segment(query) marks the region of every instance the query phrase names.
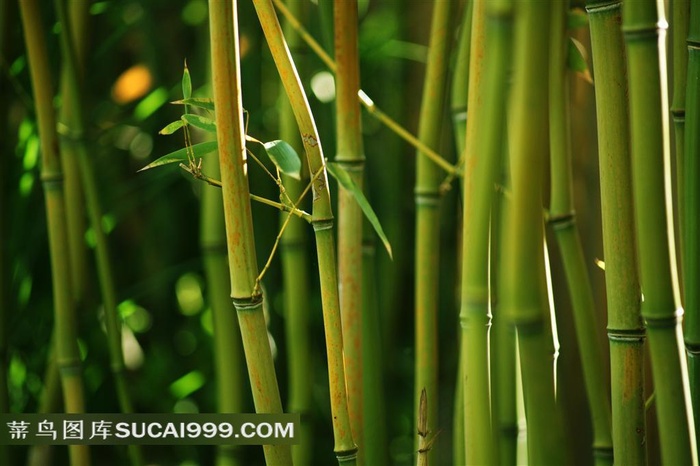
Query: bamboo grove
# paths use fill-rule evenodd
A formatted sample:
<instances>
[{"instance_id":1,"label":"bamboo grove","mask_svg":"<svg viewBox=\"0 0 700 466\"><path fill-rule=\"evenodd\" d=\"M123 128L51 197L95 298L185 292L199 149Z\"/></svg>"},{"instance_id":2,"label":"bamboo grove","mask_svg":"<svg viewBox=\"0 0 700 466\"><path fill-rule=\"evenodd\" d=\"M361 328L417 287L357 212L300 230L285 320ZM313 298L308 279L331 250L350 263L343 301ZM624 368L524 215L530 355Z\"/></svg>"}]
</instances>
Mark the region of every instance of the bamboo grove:
<instances>
[{"instance_id":1,"label":"bamboo grove","mask_svg":"<svg viewBox=\"0 0 700 466\"><path fill-rule=\"evenodd\" d=\"M0 0L0 411L7 413L300 413L294 444L232 445L0 445L0 465L319 465L698 465L700 421L700 0L443 0L423 3L394 0L223 0L151 1Z\"/></svg>"}]
</instances>

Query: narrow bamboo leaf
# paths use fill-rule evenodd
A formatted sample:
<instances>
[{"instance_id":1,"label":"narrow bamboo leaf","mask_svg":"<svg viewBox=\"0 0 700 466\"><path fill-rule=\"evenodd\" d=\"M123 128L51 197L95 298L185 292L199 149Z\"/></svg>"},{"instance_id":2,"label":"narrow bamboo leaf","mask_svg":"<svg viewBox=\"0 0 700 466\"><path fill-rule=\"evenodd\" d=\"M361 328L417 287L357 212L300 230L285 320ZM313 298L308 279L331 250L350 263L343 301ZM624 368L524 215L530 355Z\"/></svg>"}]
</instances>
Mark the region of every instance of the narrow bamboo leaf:
<instances>
[{"instance_id":1,"label":"narrow bamboo leaf","mask_svg":"<svg viewBox=\"0 0 700 466\"><path fill-rule=\"evenodd\" d=\"M379 220L368 201L361 190L346 171L338 163L328 163L326 166L328 172L339 182L342 187L350 192L361 208L363 212L382 241L391 259L393 259L392 249Z\"/></svg>"},{"instance_id":2,"label":"narrow bamboo leaf","mask_svg":"<svg viewBox=\"0 0 700 466\"><path fill-rule=\"evenodd\" d=\"M159 134L164 135L170 135L172 134L184 126L184 124L183 120L178 120L169 124L161 130L160 129Z\"/></svg>"},{"instance_id":3,"label":"narrow bamboo leaf","mask_svg":"<svg viewBox=\"0 0 700 466\"><path fill-rule=\"evenodd\" d=\"M296 179L300 179L301 161L298 155L291 145L284 141L280 140L274 140L263 144L264 147L269 157L273 162L283 173Z\"/></svg>"},{"instance_id":4,"label":"narrow bamboo leaf","mask_svg":"<svg viewBox=\"0 0 700 466\"><path fill-rule=\"evenodd\" d=\"M213 99L207 98L198 98L189 98L178 100L171 102L171 104L180 105L188 105L200 108L211 111L214 111L214 103Z\"/></svg>"},{"instance_id":5,"label":"narrow bamboo leaf","mask_svg":"<svg viewBox=\"0 0 700 466\"><path fill-rule=\"evenodd\" d=\"M188 148L183 148L163 156L157 159L148 165L138 171L143 171L163 165L178 162L185 162L188 158L188 150L190 150L194 157L201 157L214 151L217 149L218 145L217 141L210 141L193 145Z\"/></svg>"},{"instance_id":6,"label":"narrow bamboo leaf","mask_svg":"<svg viewBox=\"0 0 700 466\"><path fill-rule=\"evenodd\" d=\"M573 8L568 12L567 23L567 28L571 30L572 29L576 29L586 27L588 26L588 16L584 10L580 8Z\"/></svg>"},{"instance_id":7,"label":"narrow bamboo leaf","mask_svg":"<svg viewBox=\"0 0 700 466\"><path fill-rule=\"evenodd\" d=\"M211 133L216 133L216 124L214 120L209 118L194 114L184 114L181 118L186 123L195 127Z\"/></svg>"},{"instance_id":8,"label":"narrow bamboo leaf","mask_svg":"<svg viewBox=\"0 0 700 466\"><path fill-rule=\"evenodd\" d=\"M573 38L569 37L567 64L570 69L575 72L586 81L593 85L593 80L588 67L587 58L587 53L584 46L580 42Z\"/></svg>"},{"instance_id":9,"label":"narrow bamboo leaf","mask_svg":"<svg viewBox=\"0 0 700 466\"><path fill-rule=\"evenodd\" d=\"M182 79L182 87L183 95L184 99L190 99L192 92L192 87L190 74L185 60L183 76Z\"/></svg>"}]
</instances>

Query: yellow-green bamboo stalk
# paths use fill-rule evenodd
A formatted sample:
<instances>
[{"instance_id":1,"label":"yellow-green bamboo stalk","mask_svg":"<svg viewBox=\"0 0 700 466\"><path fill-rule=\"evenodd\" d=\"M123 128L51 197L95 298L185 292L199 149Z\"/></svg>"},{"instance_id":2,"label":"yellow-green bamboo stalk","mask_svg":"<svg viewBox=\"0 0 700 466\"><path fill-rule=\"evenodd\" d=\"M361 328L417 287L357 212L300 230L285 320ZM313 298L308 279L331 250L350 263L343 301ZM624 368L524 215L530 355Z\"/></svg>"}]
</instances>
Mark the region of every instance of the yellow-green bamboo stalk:
<instances>
[{"instance_id":1,"label":"yellow-green bamboo stalk","mask_svg":"<svg viewBox=\"0 0 700 466\"><path fill-rule=\"evenodd\" d=\"M608 310L608 335L610 347L613 450L616 464L646 464L644 389L644 345L646 334L640 311L641 298L638 279L633 212L626 69L623 37L619 26L621 21L621 2L595 0L587 2L594 64L602 208L603 239Z\"/></svg>"},{"instance_id":2,"label":"yellow-green bamboo stalk","mask_svg":"<svg viewBox=\"0 0 700 466\"><path fill-rule=\"evenodd\" d=\"M592 287L589 279L575 214L573 196L573 178L570 131L569 90L568 84L567 53L568 49L567 20L567 2L553 2L549 86L549 104L550 164L551 187L549 223L554 231L561 254L570 295L572 301L576 335L579 345L587 397L593 425L593 456L596 465L613 465L610 397L604 377L604 364L598 336L600 329L596 322Z\"/></svg>"},{"instance_id":3,"label":"yellow-green bamboo stalk","mask_svg":"<svg viewBox=\"0 0 700 466\"><path fill-rule=\"evenodd\" d=\"M42 151L42 181L44 186L51 262L54 303L54 316L57 335L57 353L56 358L61 376L66 413L84 413L84 392L81 365L77 342L77 333L74 304L71 292L70 271L63 191L63 178L58 150L55 117L53 106L53 96L44 31L39 6L36 0L20 1L20 8L26 46ZM90 461L89 448L84 445L70 445L69 449L72 466L88 465Z\"/></svg>"},{"instance_id":4,"label":"yellow-green bamboo stalk","mask_svg":"<svg viewBox=\"0 0 700 466\"><path fill-rule=\"evenodd\" d=\"M315 232L320 280L325 332L335 447L335 451L339 464L355 465L357 447L353 439L348 412L343 356L342 351L343 346L340 316L332 211L326 173L321 173L313 182L313 210L311 222ZM253 0L266 39L297 120L307 158L310 173L315 175L325 170L325 162L315 123L311 114L308 103L289 52L271 0Z\"/></svg>"},{"instance_id":5,"label":"yellow-green bamboo stalk","mask_svg":"<svg viewBox=\"0 0 700 466\"><path fill-rule=\"evenodd\" d=\"M693 405L696 446L699 442L698 437L700 433L700 289L697 285L700 278L700 186L698 180L700 176L700 0L691 0L690 21L688 40L688 58L686 107L686 125L689 130L685 132L685 160L683 171L685 196L684 249L685 266L684 271L685 284L684 291L686 313L685 343L688 357L690 384Z\"/></svg>"},{"instance_id":6,"label":"yellow-green bamboo stalk","mask_svg":"<svg viewBox=\"0 0 700 466\"><path fill-rule=\"evenodd\" d=\"M343 348L350 420L353 436L358 446L357 464L364 464L364 439L362 349L363 345L362 322L364 318L362 311L362 248L363 214L352 193L340 187L338 197L338 274L343 335ZM334 47L337 66L336 75L336 129L337 149L335 161L348 172L358 187L362 188L365 159L362 141L360 106L356 96L359 90L359 69L357 0L347 0L334 5Z\"/></svg>"},{"instance_id":7,"label":"yellow-green bamboo stalk","mask_svg":"<svg viewBox=\"0 0 700 466\"><path fill-rule=\"evenodd\" d=\"M697 464L697 458L686 362L682 352L680 321L682 314L679 297L671 205L669 134L665 45L666 25L663 2L654 0L638 0L623 3L623 28L627 49L628 77L629 83L633 187L637 241L639 256L641 287L644 298L641 305L642 316L646 320L654 379L662 458L665 464Z\"/></svg>"},{"instance_id":8,"label":"yellow-green bamboo stalk","mask_svg":"<svg viewBox=\"0 0 700 466\"><path fill-rule=\"evenodd\" d=\"M258 274L247 176L244 167L244 132L239 60L237 2L210 1L209 6L213 90L216 107L217 135L219 152L231 287L231 295L238 318L256 412L265 413L282 413L282 405L263 312L263 296L255 287ZM263 445L267 465L291 464L291 451L289 445Z\"/></svg>"},{"instance_id":9,"label":"yellow-green bamboo stalk","mask_svg":"<svg viewBox=\"0 0 700 466\"><path fill-rule=\"evenodd\" d=\"M311 424L307 418L311 411L312 403L312 389L310 340L309 331L309 292L310 284L307 254L309 241L307 231L308 225L300 219L295 218L290 220L281 240L281 258L284 284L285 312L285 332L287 344L288 378L289 388L288 411L302 413L300 437L302 442L291 447L294 463L298 465L311 464L314 448L314 437ZM279 83L280 95L278 102L280 118L280 138L290 143L299 154L303 150L293 111L284 92L283 84ZM308 181L307 164L302 159L302 180L296 180L283 174L283 183L290 198L294 200L298 198ZM295 29L287 23L285 27L285 33L290 51L296 58L297 66L302 69L301 56L305 54L305 49ZM289 9L296 17L303 21L305 10L303 0L294 0L289 2ZM279 219L281 224L287 220L288 214L282 212Z\"/></svg>"},{"instance_id":10,"label":"yellow-green bamboo stalk","mask_svg":"<svg viewBox=\"0 0 700 466\"><path fill-rule=\"evenodd\" d=\"M508 0L488 3L477 0L474 6L474 13L468 105L472 117L467 121L466 142L466 165L469 169L464 178L464 207L462 292L460 318L462 329L462 342L466 356L463 367L464 387L466 464L497 464L498 460L494 446L492 425L489 371L489 330L491 323L489 283L489 255L491 211L502 152L507 88L506 81L510 56L512 3Z\"/></svg>"},{"instance_id":11,"label":"yellow-green bamboo stalk","mask_svg":"<svg viewBox=\"0 0 700 466\"><path fill-rule=\"evenodd\" d=\"M416 217L415 276L415 353L414 418L418 420L421 392L425 389L427 397L427 431L434 433L437 429L438 401L438 330L440 225L441 172L428 158L420 156L416 159L417 169L415 188ZM452 35L450 26L453 4L451 0L434 2L430 31L429 50L421 107L418 138L434 151L439 145L446 89L446 82L449 46ZM416 436L417 446L421 436Z\"/></svg>"},{"instance_id":12,"label":"yellow-green bamboo stalk","mask_svg":"<svg viewBox=\"0 0 700 466\"><path fill-rule=\"evenodd\" d=\"M500 272L502 291L502 310L517 329L527 424L528 458L531 465L555 465L566 464L558 410L555 400L551 333L546 329L550 324L545 276L544 249L544 228L542 202L542 189L548 142L547 134L548 64L551 5L549 1L519 2L515 24L515 56L509 133L510 168L512 175L512 201L504 227L505 244L502 249L505 267Z\"/></svg>"}]
</instances>

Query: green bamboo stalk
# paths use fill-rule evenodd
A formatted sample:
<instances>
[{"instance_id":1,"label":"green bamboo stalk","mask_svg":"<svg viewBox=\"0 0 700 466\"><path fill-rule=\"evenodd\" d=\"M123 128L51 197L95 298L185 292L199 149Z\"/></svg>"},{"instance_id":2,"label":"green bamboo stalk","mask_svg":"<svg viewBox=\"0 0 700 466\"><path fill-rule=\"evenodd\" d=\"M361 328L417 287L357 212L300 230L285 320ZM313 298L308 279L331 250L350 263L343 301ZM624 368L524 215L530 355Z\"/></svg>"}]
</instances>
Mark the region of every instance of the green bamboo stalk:
<instances>
[{"instance_id":1,"label":"green bamboo stalk","mask_svg":"<svg viewBox=\"0 0 700 466\"><path fill-rule=\"evenodd\" d=\"M45 39L38 2L33 0L19 2L29 65L42 152L42 179L44 186L51 261L54 302L54 316L57 335L57 353L56 358L62 381L65 409L67 413L84 413L84 392L80 358L77 343L77 331L75 319L75 310L71 293L70 272L63 191L63 178L58 150L58 143L53 105L53 94ZM84 445L70 445L69 449L72 466L82 466L90 463L89 448Z\"/></svg>"},{"instance_id":2,"label":"green bamboo stalk","mask_svg":"<svg viewBox=\"0 0 700 466\"><path fill-rule=\"evenodd\" d=\"M91 226L95 236L95 245L98 279L102 296L110 358L110 367L114 378L115 388L121 411L125 413L134 413L125 376L125 367L121 334L121 322L118 314L116 294L106 234L102 225L103 214L99 199L97 185L93 165L83 138L85 129L80 92L79 64L75 44L76 38L72 22L69 18L66 3L61 0L56 0L56 7L59 20L62 26L61 43L63 59L63 101L61 119L58 124L63 128L64 137L62 147L70 147L77 160L81 183L80 187L84 194ZM139 445L130 445L128 449L132 464L138 465L144 464L143 456ZM72 2L74 18L86 18L89 4L84 2ZM80 24L77 29L84 30L84 24ZM76 11L82 8L86 11Z\"/></svg>"},{"instance_id":3,"label":"green bamboo stalk","mask_svg":"<svg viewBox=\"0 0 700 466\"><path fill-rule=\"evenodd\" d=\"M640 311L641 300L636 259L631 176L626 69L623 36L619 26L621 21L621 1L610 3L606 0L589 0L587 4L589 19L595 79L600 174L601 186L603 235L608 312L608 336L610 345L613 451L616 464L646 464L644 389L644 345L646 334Z\"/></svg>"},{"instance_id":4,"label":"green bamboo stalk","mask_svg":"<svg viewBox=\"0 0 700 466\"><path fill-rule=\"evenodd\" d=\"M462 329L462 340L467 356L463 363L464 381L466 464L497 464L491 419L489 368L489 330L491 323L489 283L489 254L491 209L494 202L495 186L501 160L507 89L507 77L510 53L512 4L508 0L488 3L478 0L475 4L471 57L469 107L472 117L467 121L466 142L466 165L470 168L464 179L464 207L462 293L460 318Z\"/></svg>"},{"instance_id":5,"label":"green bamboo stalk","mask_svg":"<svg viewBox=\"0 0 700 466\"><path fill-rule=\"evenodd\" d=\"M680 322L682 314L679 297L671 205L668 109L666 81L665 34L666 23L663 13L663 3L655 0L641 0L623 3L623 30L626 40L630 103L631 143L634 204L639 257L641 286L644 298L641 305L642 316L646 320L654 379L662 458L665 464L697 464L697 458L686 362L682 355Z\"/></svg>"},{"instance_id":6,"label":"green bamboo stalk","mask_svg":"<svg viewBox=\"0 0 700 466\"><path fill-rule=\"evenodd\" d=\"M217 136L219 151L232 299L238 318L256 412L267 413L282 413L282 405L263 312L263 296L256 287L256 280L258 276L248 182L242 161L244 150L243 116L239 61L237 2L210 1L209 6L213 88L216 105ZM288 445L263 445L267 465L292 464L291 451Z\"/></svg>"},{"instance_id":7,"label":"green bamboo stalk","mask_svg":"<svg viewBox=\"0 0 700 466\"><path fill-rule=\"evenodd\" d=\"M340 187L338 197L338 274L343 335L343 348L350 420L353 436L358 446L357 464L364 465L364 450L363 388L362 351L363 346L362 321L365 317L362 312L362 252L363 214L352 193ZM365 159L362 140L360 107L356 97L359 91L358 19L357 0L348 0L334 5L334 42L337 67L336 74L336 125L337 149L335 161L348 172L358 187L362 190Z\"/></svg>"},{"instance_id":8,"label":"green bamboo stalk","mask_svg":"<svg viewBox=\"0 0 700 466\"><path fill-rule=\"evenodd\" d=\"M342 350L343 346L340 316L332 212L322 148L308 103L289 52L271 0L253 0L265 36L292 107L298 124L307 158L310 173L316 174L321 173L313 182L313 212L311 221L315 231L328 362L329 381L335 445L334 450L340 464L355 465L357 447L353 440L348 411L343 358Z\"/></svg>"},{"instance_id":9,"label":"green bamboo stalk","mask_svg":"<svg viewBox=\"0 0 700 466\"><path fill-rule=\"evenodd\" d=\"M690 0L675 0L671 3L672 19L671 27L672 41L673 71L673 97L671 105L671 113L674 125L676 176L675 206L677 218L678 231L684 232L685 203L684 198L684 172L685 120L686 88L688 57L687 41L689 29L690 7ZM680 265L679 274L683 284L684 258L684 236L682 232L678 236Z\"/></svg>"},{"instance_id":10,"label":"green bamboo stalk","mask_svg":"<svg viewBox=\"0 0 700 466\"><path fill-rule=\"evenodd\" d=\"M284 284L285 310L285 333L287 341L287 349L289 373L289 390L288 411L302 413L301 443L292 447L293 462L298 465L311 464L315 439L310 422L305 418L310 414L312 406L312 391L311 362L309 328L309 266L307 257L308 243L307 225L299 219L291 219L281 239L281 258ZM290 143L299 153L303 150L293 111L285 95L282 83L280 83L280 97L278 102L280 118L280 138ZM308 182L306 163L302 159L302 181L283 175L283 183L291 199L297 199ZM297 65L302 69L301 56L305 50L302 46L302 42L292 26L287 22L284 27L290 51L296 58ZM296 18L303 20L305 11L302 0L289 1L289 8ZM283 212L280 216L280 223L286 222L287 214Z\"/></svg>"},{"instance_id":11,"label":"green bamboo stalk","mask_svg":"<svg viewBox=\"0 0 700 466\"><path fill-rule=\"evenodd\" d=\"M613 455L610 398L604 378L604 366L602 350L598 344L599 338L592 287L588 275L579 230L577 226L573 197L573 179L571 145L567 53L568 49L567 22L568 11L566 2L553 2L549 81L549 124L551 169L550 167L551 185L550 209L548 222L554 231L561 254L568 287L572 302L576 334L579 344L581 360L587 397L593 425L593 456L596 465L613 465Z\"/></svg>"},{"instance_id":12,"label":"green bamboo stalk","mask_svg":"<svg viewBox=\"0 0 700 466\"><path fill-rule=\"evenodd\" d=\"M211 308L214 326L214 357L216 369L217 397L217 411L224 413L234 413L245 412L245 386L243 369L245 361L238 322L233 304L229 296L230 290L230 280L227 255L223 197L220 189L209 185L202 186L201 210L200 246L202 251L207 288L207 293ZM232 466L240 464L238 457L237 448L227 445L223 445L218 448L216 466ZM218 160L209 160L204 162L204 169L211 177L218 178L220 173Z\"/></svg>"},{"instance_id":13,"label":"green bamboo stalk","mask_svg":"<svg viewBox=\"0 0 700 466\"><path fill-rule=\"evenodd\" d=\"M697 180L700 176L700 129L700 1L691 0L690 21L688 40L688 65L686 105L686 125L690 130L685 132L685 160L683 169L685 197L684 248L685 283L684 292L685 306L687 310L685 339L688 358L690 383L693 407L696 445L700 442L698 438L700 434L700 290L697 285L700 278L700 223L698 212L700 212L700 184Z\"/></svg>"},{"instance_id":14,"label":"green bamboo stalk","mask_svg":"<svg viewBox=\"0 0 700 466\"><path fill-rule=\"evenodd\" d=\"M439 291L438 287L440 228L441 171L425 157L419 156L416 161L417 169L415 188L416 218L415 275L415 377L414 396L416 419L419 411L421 392L425 389L427 397L427 432L437 431L438 399L438 336L437 332ZM449 46L451 35L450 22L454 2L446 0L434 3L430 34L428 59L419 122L418 138L435 151L439 144L445 96ZM415 438L417 446L420 435Z\"/></svg>"},{"instance_id":15,"label":"green bamboo stalk","mask_svg":"<svg viewBox=\"0 0 700 466\"><path fill-rule=\"evenodd\" d=\"M43 379L43 387L38 404L37 413L57 413L61 408L61 379L55 357L56 352L55 329L51 337ZM52 464L52 455L55 448L52 444L43 444L41 445L32 445L29 450L27 456L27 466L44 466L48 464Z\"/></svg>"},{"instance_id":16,"label":"green bamboo stalk","mask_svg":"<svg viewBox=\"0 0 700 466\"><path fill-rule=\"evenodd\" d=\"M545 465L566 464L558 410L555 400L551 334L547 329L550 324L545 276L542 189L548 142L547 135L548 65L551 4L547 1L519 2L515 25L515 54L513 86L511 96L510 143L510 167L512 175L512 201L504 227L505 243L502 248L505 266L500 272L502 291L502 311L517 329L527 424L528 459L530 464Z\"/></svg>"}]
</instances>

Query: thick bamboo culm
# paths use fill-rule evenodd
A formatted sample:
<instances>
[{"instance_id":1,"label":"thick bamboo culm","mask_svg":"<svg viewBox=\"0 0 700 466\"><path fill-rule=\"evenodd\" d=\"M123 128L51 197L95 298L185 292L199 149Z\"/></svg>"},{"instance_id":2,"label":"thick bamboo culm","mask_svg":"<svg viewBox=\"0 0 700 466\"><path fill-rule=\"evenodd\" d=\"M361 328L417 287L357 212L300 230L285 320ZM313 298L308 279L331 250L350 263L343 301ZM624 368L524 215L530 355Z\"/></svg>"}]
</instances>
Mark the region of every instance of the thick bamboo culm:
<instances>
[{"instance_id":1,"label":"thick bamboo culm","mask_svg":"<svg viewBox=\"0 0 700 466\"><path fill-rule=\"evenodd\" d=\"M254 0L254 5L266 39L292 107L302 138L310 173L314 175L313 188L313 210L311 222L315 232L327 353L332 419L334 438L334 448L339 464L355 465L356 461L357 447L353 439L348 411L344 369L342 332L340 316L335 250L334 224L326 173L322 147L308 103L293 62L291 58L271 0Z\"/></svg>"},{"instance_id":2,"label":"thick bamboo culm","mask_svg":"<svg viewBox=\"0 0 700 466\"><path fill-rule=\"evenodd\" d=\"M425 389L427 397L427 431L434 433L437 429L438 401L438 342L439 278L440 210L442 172L426 157L418 156L415 189L416 216L415 275L415 377L414 394L415 412L414 419L418 419L421 392ZM418 138L434 150L439 145L447 83L448 55L451 33L450 27L453 4L451 0L434 2L430 31L429 48L419 122ZM418 446L419 436L415 438Z\"/></svg>"},{"instance_id":3,"label":"thick bamboo culm","mask_svg":"<svg viewBox=\"0 0 700 466\"><path fill-rule=\"evenodd\" d=\"M280 245L282 269L285 292L285 333L287 341L286 349L289 367L289 388L288 411L302 413L301 430L301 444L291 446L293 459L296 465L310 464L314 448L313 430L306 416L311 412L313 378L309 377L311 365L311 358L309 328L309 305L310 271L307 253L309 240L308 224L300 219L292 218L282 236ZM280 138L289 142L299 154L303 150L299 133L293 111L285 94L283 84L279 82L280 96L278 102L280 118ZM307 52L293 26L285 24L284 29L290 51L295 58L298 67L303 70L303 63L300 59ZM282 175L283 183L290 199L297 200L308 181L308 172L305 168L307 164L302 160L302 179L298 180ZM304 0L288 1L288 7L295 17L304 20ZM280 224L284 223L289 215L283 211L280 215Z\"/></svg>"},{"instance_id":4,"label":"thick bamboo culm","mask_svg":"<svg viewBox=\"0 0 700 466\"><path fill-rule=\"evenodd\" d=\"M213 89L216 106L217 136L220 162L231 286L231 296L237 313L256 412L265 413L282 413L282 405L263 312L263 298L255 286L258 274L249 193L248 179L244 171L244 132L239 60L237 2L225 2L213 1L209 3ZM290 445L263 445L267 464L283 465L292 463Z\"/></svg>"},{"instance_id":5,"label":"thick bamboo culm","mask_svg":"<svg viewBox=\"0 0 700 466\"><path fill-rule=\"evenodd\" d=\"M682 314L679 297L671 205L669 134L665 45L665 22L663 2L654 0L623 2L623 30L626 42L629 85L633 190L641 288L644 298L641 305L642 315L646 322L656 394L655 405L658 417L663 464L697 464L697 458L686 362L683 352L680 322Z\"/></svg>"},{"instance_id":6,"label":"thick bamboo culm","mask_svg":"<svg viewBox=\"0 0 700 466\"><path fill-rule=\"evenodd\" d=\"M700 432L700 289L698 285L700 278L700 118L700 0L691 0L689 33L687 41L688 55L686 110L686 125L689 130L685 132L684 172L685 212L683 226L684 243L683 248L685 285L683 289L686 313L685 332L685 343L689 367L689 377L693 406L696 446L700 443L698 439Z\"/></svg>"},{"instance_id":7,"label":"thick bamboo culm","mask_svg":"<svg viewBox=\"0 0 700 466\"><path fill-rule=\"evenodd\" d=\"M566 58L568 47L566 2L553 2L551 37L549 85L549 115L551 191L548 223L553 230L560 250L569 291L573 307L576 335L579 345L586 392L593 425L593 436L592 455L597 466L612 465L613 459L610 397L605 376L605 366L598 335L603 330L597 324L593 292L586 265L586 261L576 220L573 195L573 175L571 147L568 74Z\"/></svg>"},{"instance_id":8,"label":"thick bamboo culm","mask_svg":"<svg viewBox=\"0 0 700 466\"><path fill-rule=\"evenodd\" d=\"M603 240L608 311L608 335L610 351L613 451L615 464L646 464L644 369L644 347L646 334L640 311L641 298L635 244L634 219L632 196L631 163L629 144L629 123L625 55L621 23L621 3L595 0L587 2L594 64L602 209Z\"/></svg>"},{"instance_id":9,"label":"thick bamboo culm","mask_svg":"<svg viewBox=\"0 0 700 466\"><path fill-rule=\"evenodd\" d=\"M512 202L507 211L504 227L504 244L502 250L504 266L499 275L500 279L502 311L517 329L527 425L528 460L531 465L565 465L565 453L558 408L555 401L553 364L553 346L545 277L543 200L542 191L548 143L547 133L548 69L551 4L548 0L519 3L515 23L515 55L513 85L511 93L509 128L510 169L512 180Z\"/></svg>"},{"instance_id":10,"label":"thick bamboo culm","mask_svg":"<svg viewBox=\"0 0 700 466\"><path fill-rule=\"evenodd\" d=\"M77 334L75 310L71 288L71 280L66 222L66 214L63 195L63 182L56 129L56 121L53 106L53 95L46 43L39 6L36 0L20 1L20 8L25 41L27 51L42 153L41 164L41 176L44 187L51 263L54 304L54 323L56 330L56 358L60 373L64 397L64 408L67 413L81 413L85 411L82 371L77 341ZM69 449L71 466L83 466L90 464L90 451L86 445L71 445Z\"/></svg>"},{"instance_id":11,"label":"thick bamboo culm","mask_svg":"<svg viewBox=\"0 0 700 466\"><path fill-rule=\"evenodd\" d=\"M362 254L363 214L352 193L340 187L338 197L338 274L343 334L343 349L350 421L354 439L358 446L357 464L364 465L364 451L363 389L362 350L363 346L362 321L365 317L362 312ZM360 81L358 43L358 16L356 0L346 0L334 4L334 49L337 66L336 75L336 128L337 148L335 160L349 174L360 189L363 185L365 159L362 141L360 104L357 99Z\"/></svg>"}]
</instances>

